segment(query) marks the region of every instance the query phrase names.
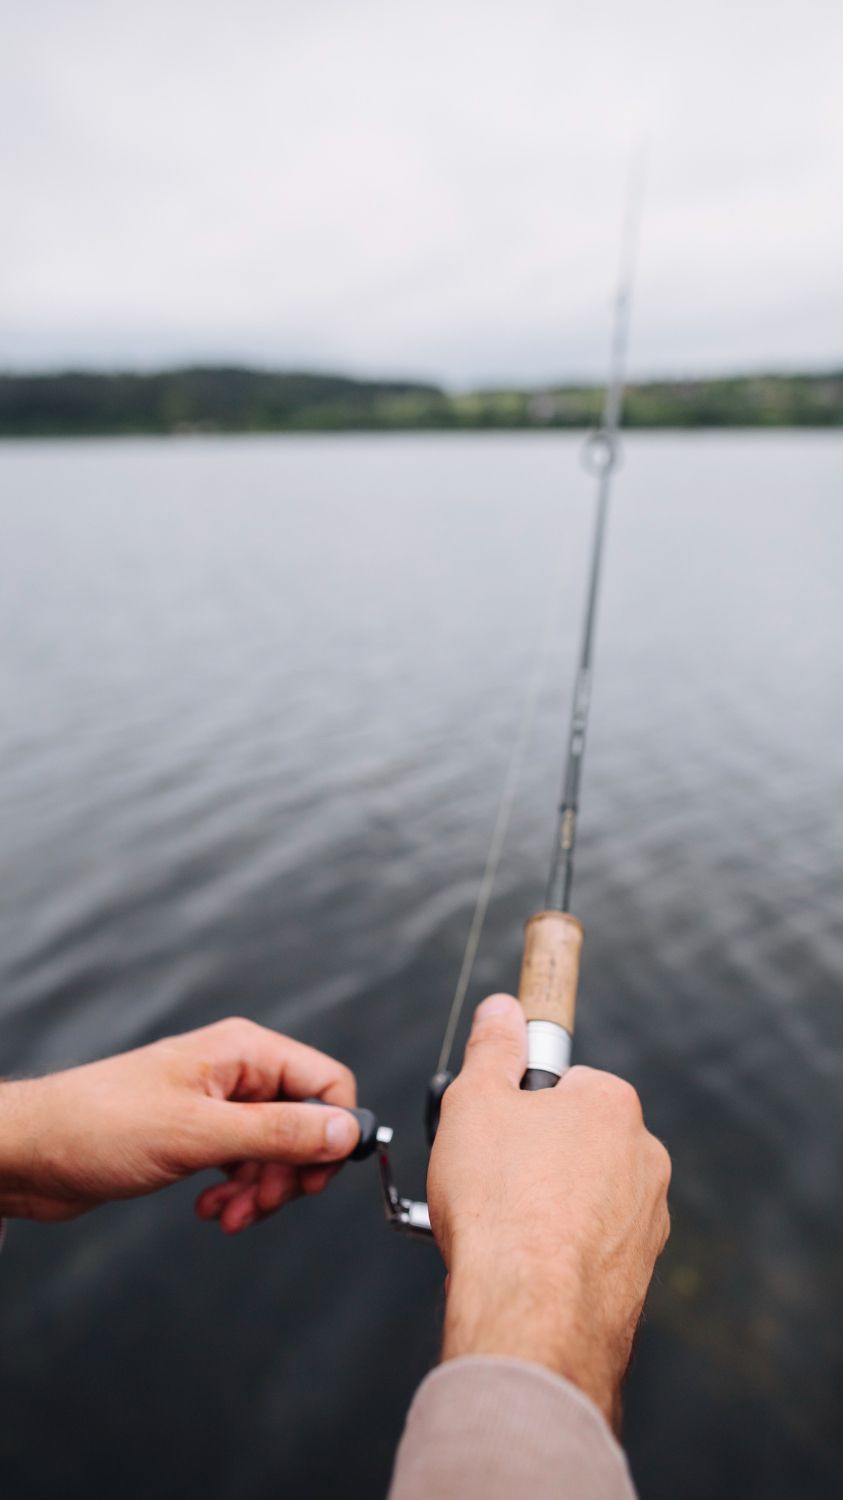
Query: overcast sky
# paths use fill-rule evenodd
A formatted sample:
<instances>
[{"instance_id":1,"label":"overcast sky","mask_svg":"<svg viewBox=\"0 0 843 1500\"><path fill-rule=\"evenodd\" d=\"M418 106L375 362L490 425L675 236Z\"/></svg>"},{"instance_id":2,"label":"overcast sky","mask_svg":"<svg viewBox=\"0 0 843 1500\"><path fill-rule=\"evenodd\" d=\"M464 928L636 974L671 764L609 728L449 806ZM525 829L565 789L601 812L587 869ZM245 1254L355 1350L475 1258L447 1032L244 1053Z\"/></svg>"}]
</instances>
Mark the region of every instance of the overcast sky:
<instances>
[{"instance_id":1,"label":"overcast sky","mask_svg":"<svg viewBox=\"0 0 843 1500\"><path fill-rule=\"evenodd\" d=\"M0 366L134 366L200 359L422 375L451 384L596 376L603 371L628 155L643 136L649 141L649 175L632 340L632 367L637 374L843 365L843 4L828 0L503 0L0 0L0 190L3 220L0 290Z\"/></svg>"}]
</instances>

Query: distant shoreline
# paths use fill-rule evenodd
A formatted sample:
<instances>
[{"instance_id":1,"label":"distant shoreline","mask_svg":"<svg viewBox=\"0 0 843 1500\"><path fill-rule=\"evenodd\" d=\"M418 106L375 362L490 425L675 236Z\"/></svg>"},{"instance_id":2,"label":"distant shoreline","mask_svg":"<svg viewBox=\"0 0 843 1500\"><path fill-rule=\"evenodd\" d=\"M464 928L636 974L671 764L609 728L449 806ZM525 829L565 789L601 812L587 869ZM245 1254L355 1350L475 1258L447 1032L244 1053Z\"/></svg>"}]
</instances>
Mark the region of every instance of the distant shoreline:
<instances>
[{"instance_id":1,"label":"distant shoreline","mask_svg":"<svg viewBox=\"0 0 843 1500\"><path fill-rule=\"evenodd\" d=\"M128 436L217 433L586 430L599 423L602 387L584 384L452 393L427 383L359 380L334 375L266 371L235 367L189 367L148 373L93 373L78 371L37 374L0 374L0 438ZM623 426L635 430L668 430L812 428L829 429L843 427L843 370L823 373L761 374L699 379L632 382L627 389Z\"/></svg>"}]
</instances>

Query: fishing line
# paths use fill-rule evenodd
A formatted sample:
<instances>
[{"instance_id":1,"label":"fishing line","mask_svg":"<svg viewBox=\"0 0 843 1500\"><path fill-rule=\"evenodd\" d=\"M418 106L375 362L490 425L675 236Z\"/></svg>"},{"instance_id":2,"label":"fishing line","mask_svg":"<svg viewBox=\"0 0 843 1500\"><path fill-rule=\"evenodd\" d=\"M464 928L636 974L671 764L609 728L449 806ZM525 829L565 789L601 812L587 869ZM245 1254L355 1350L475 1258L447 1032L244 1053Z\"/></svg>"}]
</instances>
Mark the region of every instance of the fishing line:
<instances>
[{"instance_id":1,"label":"fishing line","mask_svg":"<svg viewBox=\"0 0 843 1500\"><path fill-rule=\"evenodd\" d=\"M545 621L540 633L516 734L501 790L489 845L457 981L445 1028L436 1071L439 1075L448 1069L455 1038L473 973L474 965L506 838L525 753L530 737L546 673L549 648L558 612L558 601L554 593L551 597L545 615Z\"/></svg>"}]
</instances>

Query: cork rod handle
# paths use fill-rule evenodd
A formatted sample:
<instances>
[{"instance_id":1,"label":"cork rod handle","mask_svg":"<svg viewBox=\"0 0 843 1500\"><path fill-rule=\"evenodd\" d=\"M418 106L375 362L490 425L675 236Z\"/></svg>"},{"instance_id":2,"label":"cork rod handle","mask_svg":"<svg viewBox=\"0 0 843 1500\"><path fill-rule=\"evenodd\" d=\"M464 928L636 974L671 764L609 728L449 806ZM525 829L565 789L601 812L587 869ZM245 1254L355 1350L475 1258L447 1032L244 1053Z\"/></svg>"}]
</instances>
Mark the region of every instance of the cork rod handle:
<instances>
[{"instance_id":1,"label":"cork rod handle","mask_svg":"<svg viewBox=\"0 0 843 1500\"><path fill-rule=\"evenodd\" d=\"M546 909L530 917L525 925L525 939L518 995L528 1021L549 1021L561 1026L572 1036L574 1029L576 999L583 931L581 923L571 914Z\"/></svg>"}]
</instances>

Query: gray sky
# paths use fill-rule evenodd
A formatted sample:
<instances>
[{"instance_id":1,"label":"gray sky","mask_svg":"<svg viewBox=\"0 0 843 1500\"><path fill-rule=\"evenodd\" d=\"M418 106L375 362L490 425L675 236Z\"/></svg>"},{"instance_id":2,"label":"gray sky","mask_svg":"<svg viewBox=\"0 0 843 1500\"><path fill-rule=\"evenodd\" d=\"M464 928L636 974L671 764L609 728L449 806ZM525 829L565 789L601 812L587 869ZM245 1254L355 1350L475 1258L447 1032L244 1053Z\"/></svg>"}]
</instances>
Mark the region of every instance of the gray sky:
<instances>
[{"instance_id":1,"label":"gray sky","mask_svg":"<svg viewBox=\"0 0 843 1500\"><path fill-rule=\"evenodd\" d=\"M843 8L838 0L626 0L193 0L2 0L0 366L146 365L196 359L426 375L453 384L601 375L629 149L646 135L650 162L631 363L637 374L843 364Z\"/></svg>"}]
</instances>

